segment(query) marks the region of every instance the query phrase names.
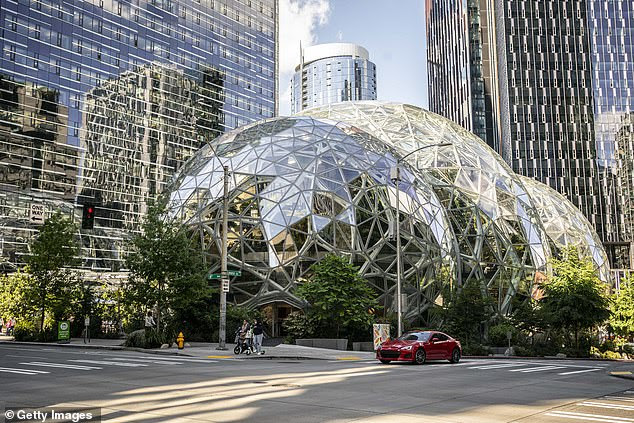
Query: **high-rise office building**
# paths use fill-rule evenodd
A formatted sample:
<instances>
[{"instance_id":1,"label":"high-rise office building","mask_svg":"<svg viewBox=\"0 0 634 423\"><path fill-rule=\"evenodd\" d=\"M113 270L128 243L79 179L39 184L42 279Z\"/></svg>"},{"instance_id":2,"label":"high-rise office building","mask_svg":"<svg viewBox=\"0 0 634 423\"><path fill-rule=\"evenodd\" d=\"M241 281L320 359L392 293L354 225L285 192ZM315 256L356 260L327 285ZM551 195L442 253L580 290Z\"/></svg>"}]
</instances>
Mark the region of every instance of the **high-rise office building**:
<instances>
[{"instance_id":1,"label":"high-rise office building","mask_svg":"<svg viewBox=\"0 0 634 423\"><path fill-rule=\"evenodd\" d=\"M427 0L427 31L430 109L455 121L478 135L503 156L516 172L543 182L565 195L581 210L593 225L609 250L613 267L630 266L628 257L631 238L626 232L619 208L619 186L616 179L617 169L616 135L619 131L623 115L634 109L629 87L634 83L632 59L634 10L630 0Z\"/></svg>"},{"instance_id":2,"label":"high-rise office building","mask_svg":"<svg viewBox=\"0 0 634 423\"><path fill-rule=\"evenodd\" d=\"M102 0L80 1L21 0L17 2L0 0L0 237L0 254L18 265L24 263L28 243L39 227L30 219L31 207L44 205L46 215L58 209L80 223L83 207L91 206L97 212L93 229L80 229L83 267L99 271L121 270L126 238L137 232L148 200L156 198L177 168L206 142L228 129L276 114L277 44L278 20L277 0Z\"/></svg>"},{"instance_id":3,"label":"high-rise office building","mask_svg":"<svg viewBox=\"0 0 634 423\"><path fill-rule=\"evenodd\" d=\"M296 68L291 83L291 112L296 113L306 108L345 101L362 100L376 100L377 96L376 77L376 66L369 59L369 52L364 48L355 44L343 43L333 43L312 46L305 48L300 48L300 63Z\"/></svg>"}]
</instances>

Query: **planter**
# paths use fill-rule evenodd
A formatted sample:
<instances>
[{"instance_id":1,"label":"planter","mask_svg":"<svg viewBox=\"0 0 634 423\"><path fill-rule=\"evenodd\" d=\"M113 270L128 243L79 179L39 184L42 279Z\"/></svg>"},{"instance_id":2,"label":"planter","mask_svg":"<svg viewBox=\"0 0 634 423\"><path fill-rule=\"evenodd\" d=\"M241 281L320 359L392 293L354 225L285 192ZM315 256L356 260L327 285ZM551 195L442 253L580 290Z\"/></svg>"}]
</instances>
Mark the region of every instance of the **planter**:
<instances>
[{"instance_id":1,"label":"planter","mask_svg":"<svg viewBox=\"0 0 634 423\"><path fill-rule=\"evenodd\" d=\"M353 351L374 351L374 343L372 342L353 342Z\"/></svg>"},{"instance_id":2,"label":"planter","mask_svg":"<svg viewBox=\"0 0 634 423\"><path fill-rule=\"evenodd\" d=\"M339 350L347 350L348 339L337 339L315 338L310 338L308 339L298 339L295 341L297 346L302 346L309 347L330 349Z\"/></svg>"}]
</instances>

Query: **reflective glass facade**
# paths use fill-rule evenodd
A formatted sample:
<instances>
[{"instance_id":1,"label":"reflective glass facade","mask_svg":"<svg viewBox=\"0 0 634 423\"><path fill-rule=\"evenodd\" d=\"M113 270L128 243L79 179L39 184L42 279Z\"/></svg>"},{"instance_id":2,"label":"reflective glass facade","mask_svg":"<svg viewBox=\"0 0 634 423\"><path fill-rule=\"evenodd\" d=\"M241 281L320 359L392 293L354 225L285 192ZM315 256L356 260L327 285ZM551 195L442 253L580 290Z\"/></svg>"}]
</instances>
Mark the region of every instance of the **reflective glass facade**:
<instances>
[{"instance_id":1,"label":"reflective glass facade","mask_svg":"<svg viewBox=\"0 0 634 423\"><path fill-rule=\"evenodd\" d=\"M301 54L301 62L292 78L291 101L291 112L295 113L307 108L345 101L376 100L377 96L376 75L376 65L370 61L368 52L364 48L353 44L339 43L312 46L304 49Z\"/></svg>"},{"instance_id":2,"label":"reflective glass facade","mask_svg":"<svg viewBox=\"0 0 634 423\"><path fill-rule=\"evenodd\" d=\"M174 171L198 149L225 130L276 114L277 1L273 0L181 0L96 0L92 1L2 0L0 11L0 177L0 249L13 263L23 263L27 244L38 228L29 221L30 204L44 204L49 213L59 208L80 223L83 205L91 204L97 209L94 229L81 231L83 267L99 271L121 270L124 239L136 231L147 201L161 192Z\"/></svg>"},{"instance_id":3,"label":"reflective glass facade","mask_svg":"<svg viewBox=\"0 0 634 423\"><path fill-rule=\"evenodd\" d=\"M631 238L619 206L623 201L623 178L618 179L616 134L628 123L627 113L632 110L630 87L634 80L632 72L632 2L623 0L471 0L455 1L427 0L430 86L430 108L472 130L503 156L517 173L543 182L568 198L583 212L608 247L614 242L628 245ZM457 76L464 74L470 88L455 91L454 100L445 99L444 87ZM610 248L612 265L629 267L628 252ZM484 120L479 114L485 112Z\"/></svg>"},{"instance_id":4,"label":"reflective glass facade","mask_svg":"<svg viewBox=\"0 0 634 423\"><path fill-rule=\"evenodd\" d=\"M616 268L634 268L634 259L630 244L634 241L633 200L632 168L634 157L632 153L632 127L634 120L634 4L626 0L588 0L588 21L591 49L593 101L595 121L594 130L596 140L601 190L605 193L602 207L605 212L606 237L607 247L615 261L612 265Z\"/></svg>"}]
</instances>

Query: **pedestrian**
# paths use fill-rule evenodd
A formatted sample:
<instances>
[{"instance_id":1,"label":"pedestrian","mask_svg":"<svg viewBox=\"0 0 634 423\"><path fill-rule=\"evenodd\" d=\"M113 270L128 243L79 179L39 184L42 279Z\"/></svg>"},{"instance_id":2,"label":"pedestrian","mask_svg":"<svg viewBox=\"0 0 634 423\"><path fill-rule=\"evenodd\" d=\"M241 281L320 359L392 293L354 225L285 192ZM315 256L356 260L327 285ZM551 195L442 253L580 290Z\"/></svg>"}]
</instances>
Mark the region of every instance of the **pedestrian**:
<instances>
[{"instance_id":1,"label":"pedestrian","mask_svg":"<svg viewBox=\"0 0 634 423\"><path fill-rule=\"evenodd\" d=\"M256 351L258 355L262 355L262 351L263 327L261 322L259 319L255 319L255 322L253 326L253 332Z\"/></svg>"},{"instance_id":2,"label":"pedestrian","mask_svg":"<svg viewBox=\"0 0 634 423\"><path fill-rule=\"evenodd\" d=\"M0 335L2 335L2 331L4 326L4 320L1 316L0 319Z\"/></svg>"},{"instance_id":3,"label":"pedestrian","mask_svg":"<svg viewBox=\"0 0 634 423\"><path fill-rule=\"evenodd\" d=\"M155 324L151 311L148 311L147 315L145 318L145 332L146 336L149 334L150 330L154 328Z\"/></svg>"},{"instance_id":4,"label":"pedestrian","mask_svg":"<svg viewBox=\"0 0 634 423\"><path fill-rule=\"evenodd\" d=\"M254 336L253 327L254 326L250 325L246 333L245 341L246 343L246 347L252 350L253 350L253 338Z\"/></svg>"},{"instance_id":5,"label":"pedestrian","mask_svg":"<svg viewBox=\"0 0 634 423\"><path fill-rule=\"evenodd\" d=\"M7 336L12 336L14 332L15 320L14 318L9 318L6 325L6 332Z\"/></svg>"},{"instance_id":6,"label":"pedestrian","mask_svg":"<svg viewBox=\"0 0 634 423\"><path fill-rule=\"evenodd\" d=\"M240 330L240 343L243 344L246 340L247 333L250 328L250 326L247 320L246 319L244 320Z\"/></svg>"}]
</instances>

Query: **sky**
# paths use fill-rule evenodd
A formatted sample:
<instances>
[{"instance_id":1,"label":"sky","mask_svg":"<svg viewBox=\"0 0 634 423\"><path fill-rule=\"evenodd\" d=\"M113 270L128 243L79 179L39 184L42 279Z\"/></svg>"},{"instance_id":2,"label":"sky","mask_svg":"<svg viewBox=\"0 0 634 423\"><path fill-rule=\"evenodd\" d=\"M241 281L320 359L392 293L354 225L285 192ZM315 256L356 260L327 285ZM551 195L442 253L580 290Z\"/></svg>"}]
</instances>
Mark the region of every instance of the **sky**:
<instances>
[{"instance_id":1,"label":"sky","mask_svg":"<svg viewBox=\"0 0 634 423\"><path fill-rule=\"evenodd\" d=\"M426 52L425 47L424 0L400 0L396 1L374 0L280 0L280 44L279 105L280 115L290 115L290 81L294 68L299 62L299 45L306 46L317 44L336 42L346 42L358 44L366 48L370 54L370 60L376 64L377 74L377 100L403 102L427 108Z\"/></svg>"}]
</instances>

